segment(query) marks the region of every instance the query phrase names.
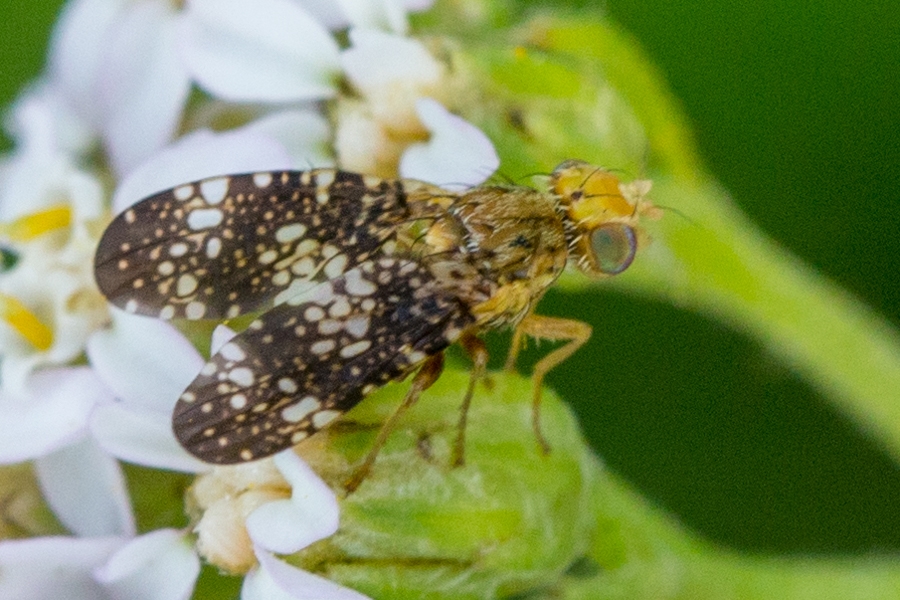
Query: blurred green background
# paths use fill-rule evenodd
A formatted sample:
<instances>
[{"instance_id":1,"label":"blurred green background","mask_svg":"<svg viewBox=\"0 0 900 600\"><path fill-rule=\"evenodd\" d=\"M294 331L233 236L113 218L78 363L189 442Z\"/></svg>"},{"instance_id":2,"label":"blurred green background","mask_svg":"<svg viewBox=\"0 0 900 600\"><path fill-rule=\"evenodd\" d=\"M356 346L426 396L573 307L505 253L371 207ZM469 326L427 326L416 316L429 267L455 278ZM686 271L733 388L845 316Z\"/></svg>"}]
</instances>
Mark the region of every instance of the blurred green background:
<instances>
[{"instance_id":1,"label":"blurred green background","mask_svg":"<svg viewBox=\"0 0 900 600\"><path fill-rule=\"evenodd\" d=\"M772 359L760 345L711 320L664 305L606 291L598 301L596 294L549 294L541 311L592 322L596 333L589 346L550 375L550 381L565 397L576 398L585 371L604 384L593 406L575 406L587 435L609 466L705 536L735 549L765 553L851 553L900 550L900 471L875 444L863 436L795 375ZM891 2L764 0L748 3L707 0L685 3L662 0L608 0L604 8L638 38L663 71L688 114L707 165L749 215L774 238L859 297L896 326L900 326L900 20L900 7ZM49 29L62 1L23 3L3 0L0 28L0 101L4 106L42 66Z\"/></svg>"}]
</instances>

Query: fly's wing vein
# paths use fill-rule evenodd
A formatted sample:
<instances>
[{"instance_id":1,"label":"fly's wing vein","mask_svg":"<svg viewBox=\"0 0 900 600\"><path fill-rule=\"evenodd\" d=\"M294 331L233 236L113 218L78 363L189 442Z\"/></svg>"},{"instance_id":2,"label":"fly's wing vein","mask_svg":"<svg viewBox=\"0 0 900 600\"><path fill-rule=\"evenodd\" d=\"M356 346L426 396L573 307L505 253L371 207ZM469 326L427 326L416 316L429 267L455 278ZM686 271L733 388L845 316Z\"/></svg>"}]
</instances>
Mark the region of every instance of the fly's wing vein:
<instances>
[{"instance_id":1,"label":"fly's wing vein","mask_svg":"<svg viewBox=\"0 0 900 600\"><path fill-rule=\"evenodd\" d=\"M461 301L441 290L428 269L410 259L382 258L363 264L267 312L217 352L178 401L172 421L177 438L191 452L208 463L228 464L261 458L285 449L318 431L360 401L367 393L413 370L429 356L439 352L458 338L460 332L475 321Z\"/></svg>"}]
</instances>

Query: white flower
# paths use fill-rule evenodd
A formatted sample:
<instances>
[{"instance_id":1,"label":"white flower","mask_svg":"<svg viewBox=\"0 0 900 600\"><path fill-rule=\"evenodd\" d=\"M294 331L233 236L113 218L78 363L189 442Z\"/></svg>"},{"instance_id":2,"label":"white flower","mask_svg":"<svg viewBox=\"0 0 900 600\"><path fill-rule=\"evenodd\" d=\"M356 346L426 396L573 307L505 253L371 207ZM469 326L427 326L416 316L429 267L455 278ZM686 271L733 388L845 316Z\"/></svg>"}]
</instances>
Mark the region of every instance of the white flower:
<instances>
[{"instance_id":1,"label":"white flower","mask_svg":"<svg viewBox=\"0 0 900 600\"><path fill-rule=\"evenodd\" d=\"M360 599L364 596L289 565L274 555L292 554L335 533L339 519L336 495L291 451L248 465L212 469L182 449L172 433L171 416L177 399L202 368L203 358L182 332L171 324L110 309L93 281L93 256L105 222L149 194L212 175L332 166L332 141L344 168L392 177L396 175L461 186L477 184L496 167L496 154L483 134L439 104L448 97L448 69L419 42L406 38L406 11L427 9L431 0L70 0L54 32L47 74L18 101L6 123L18 147L0 163L0 241L14 256L14 265L0 274L0 420L11 425L0 439L0 463L31 461L45 501L72 536L0 542L0 598L190 598L203 558L221 568L245 574L242 598ZM195 508L203 513L193 530L160 529L139 536L120 460L155 469L199 474L190 490ZM213 353L233 333L220 327L213 336ZM341 51L344 38L328 31L350 27L351 48Z\"/></svg>"},{"instance_id":2,"label":"white flower","mask_svg":"<svg viewBox=\"0 0 900 600\"><path fill-rule=\"evenodd\" d=\"M191 597L195 583L200 571L200 561L193 549L190 539L182 532L171 529L160 529L136 538L122 546L103 564L92 571L93 579L102 586L105 593L111 598L126 600L186 600Z\"/></svg>"},{"instance_id":3,"label":"white flower","mask_svg":"<svg viewBox=\"0 0 900 600\"><path fill-rule=\"evenodd\" d=\"M401 159L399 172L403 177L417 179L436 184L449 189L461 190L482 182L490 176L499 166L499 158L490 141L478 128L446 110L440 103L425 97L415 104L419 117L431 134L429 142L410 144Z\"/></svg>"},{"instance_id":4,"label":"white flower","mask_svg":"<svg viewBox=\"0 0 900 600\"><path fill-rule=\"evenodd\" d=\"M446 71L444 65L436 60L421 43L415 40L374 30L354 29L350 31L351 47L341 54L341 63L349 81L367 102L371 110L373 118L389 131L396 134L405 135L420 133L422 129L415 113L415 101L423 96L439 98L442 93L442 86Z\"/></svg>"},{"instance_id":5,"label":"white flower","mask_svg":"<svg viewBox=\"0 0 900 600\"><path fill-rule=\"evenodd\" d=\"M271 459L252 464L218 468L212 474L201 477L195 486L195 499L206 512L197 527L201 552L211 563L227 570L247 573L242 591L243 600L269 599L358 600L367 597L322 578L302 571L275 558L272 553L293 554L313 543L332 535L338 528L338 507L335 495L328 487L292 450L285 450Z\"/></svg>"},{"instance_id":6,"label":"white flower","mask_svg":"<svg viewBox=\"0 0 900 600\"><path fill-rule=\"evenodd\" d=\"M104 140L109 160L118 173L124 173L169 141L176 132L190 88L190 77L178 53L176 27L178 12L171 3L161 0L138 2L130 0L76 0L67 4L54 32L50 60L50 74L75 112L85 119Z\"/></svg>"},{"instance_id":7,"label":"white flower","mask_svg":"<svg viewBox=\"0 0 900 600\"><path fill-rule=\"evenodd\" d=\"M191 596L200 568L199 560L191 548L190 542L185 533L170 529L162 529L131 539L127 537L50 537L0 542L0 597L24 600L52 600L58 598L69 600L186 600Z\"/></svg>"},{"instance_id":8,"label":"white flower","mask_svg":"<svg viewBox=\"0 0 900 600\"><path fill-rule=\"evenodd\" d=\"M335 95L338 70L338 45L327 30L300 6L287 0L192 0L188 5L181 27L181 40L185 60L193 76L203 88L224 99L234 101L289 102L327 98Z\"/></svg>"},{"instance_id":9,"label":"white flower","mask_svg":"<svg viewBox=\"0 0 900 600\"><path fill-rule=\"evenodd\" d=\"M187 453L177 442L171 428L171 416L176 400L202 367L203 361L196 349L170 324L158 320L132 315L116 310L113 314L113 327L95 333L88 342L88 357L97 374L115 393L117 401L96 407L90 418L90 429L100 445L113 456L141 465L194 473L207 471L210 467Z\"/></svg>"},{"instance_id":10,"label":"white flower","mask_svg":"<svg viewBox=\"0 0 900 600\"><path fill-rule=\"evenodd\" d=\"M291 554L321 539L331 536L338 528L338 506L334 493L291 449L274 456L275 465L291 486L291 498L267 503L254 510L248 517L246 523L249 535L257 547L280 554Z\"/></svg>"},{"instance_id":11,"label":"white flower","mask_svg":"<svg viewBox=\"0 0 900 600\"><path fill-rule=\"evenodd\" d=\"M64 598L72 600L103 600L108 597L102 587L92 576L92 570L103 564L122 543L122 539L114 537L81 539L62 537L0 541L0 571L3 575L0 579L0 597L24 600L50 600L54 598Z\"/></svg>"},{"instance_id":12,"label":"white flower","mask_svg":"<svg viewBox=\"0 0 900 600\"><path fill-rule=\"evenodd\" d=\"M251 572L245 577L241 595L242 600L368 600L367 596L336 584L328 580L295 568L261 551L258 555L260 568Z\"/></svg>"},{"instance_id":13,"label":"white flower","mask_svg":"<svg viewBox=\"0 0 900 600\"><path fill-rule=\"evenodd\" d=\"M9 464L20 462L48 454L80 439L85 433L89 415L95 405L112 400L112 394L88 367L62 367L50 369L44 369L27 379L21 389L0 389L0 422L4 423L6 431L0 438L0 463Z\"/></svg>"},{"instance_id":14,"label":"white flower","mask_svg":"<svg viewBox=\"0 0 900 600\"><path fill-rule=\"evenodd\" d=\"M21 389L29 373L38 366L64 364L76 358L83 350L85 339L106 317L106 304L93 283L92 258L100 232L99 223L104 213L104 194L96 177L76 167L75 147L81 147L84 141L78 125L53 112L59 104L50 87L26 95L13 111L14 128L18 135L19 148L7 161L0 177L0 239L18 257L14 267L0 274L0 316L5 324L0 326L0 383L4 388Z\"/></svg>"},{"instance_id":15,"label":"white flower","mask_svg":"<svg viewBox=\"0 0 900 600\"><path fill-rule=\"evenodd\" d=\"M67 5L54 33L50 64L51 79L74 112L84 119L103 138L109 158L117 174L126 174L173 139L181 120L192 81L224 100L278 103L327 98L335 94L338 74L337 45L325 28L300 6L286 0L191 0L181 12L169 0L76 0Z\"/></svg>"},{"instance_id":16,"label":"white flower","mask_svg":"<svg viewBox=\"0 0 900 600\"><path fill-rule=\"evenodd\" d=\"M359 99L342 100L339 106L335 146L340 162L345 168L388 176L399 170L402 177L415 178L441 185L448 184L459 189L482 183L500 164L490 141L480 130L449 112L437 101L447 94L446 67L434 58L422 44L409 38L369 29L352 29L350 33L351 47L341 54L341 63L348 79L360 95Z\"/></svg>"}]
</instances>

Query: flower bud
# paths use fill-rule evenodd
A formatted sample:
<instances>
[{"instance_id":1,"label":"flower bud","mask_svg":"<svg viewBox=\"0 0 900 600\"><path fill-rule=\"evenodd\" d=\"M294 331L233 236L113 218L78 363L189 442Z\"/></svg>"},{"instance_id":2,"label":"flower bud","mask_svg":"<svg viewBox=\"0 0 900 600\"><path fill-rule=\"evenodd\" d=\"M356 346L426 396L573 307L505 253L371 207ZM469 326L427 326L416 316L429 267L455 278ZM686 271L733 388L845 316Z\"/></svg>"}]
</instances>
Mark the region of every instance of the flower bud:
<instances>
[{"instance_id":1,"label":"flower bud","mask_svg":"<svg viewBox=\"0 0 900 600\"><path fill-rule=\"evenodd\" d=\"M339 532L288 558L292 562L374 597L413 597L427 589L442 589L448 598L505 596L551 585L587 549L590 527L589 494L593 461L572 415L549 390L544 390L541 411L542 431L553 448L549 454L542 453L532 427L532 386L529 379L506 373L493 373L476 388L466 429L464 466L454 467L451 459L458 430L459 406L468 382L468 370L450 369L422 397L419 403L400 419L367 477L355 491L341 498ZM368 452L380 426L398 404L407 386L393 385L367 399L340 421L298 448L301 455L337 491Z\"/></svg>"}]
</instances>

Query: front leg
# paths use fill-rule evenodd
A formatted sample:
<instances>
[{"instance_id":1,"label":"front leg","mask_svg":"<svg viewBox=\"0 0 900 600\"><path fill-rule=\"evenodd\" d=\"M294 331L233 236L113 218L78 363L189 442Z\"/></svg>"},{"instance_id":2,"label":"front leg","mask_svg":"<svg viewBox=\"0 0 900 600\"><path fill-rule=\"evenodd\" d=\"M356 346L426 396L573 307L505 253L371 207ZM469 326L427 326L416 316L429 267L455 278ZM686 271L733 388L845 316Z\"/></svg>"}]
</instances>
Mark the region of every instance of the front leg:
<instances>
[{"instance_id":1,"label":"front leg","mask_svg":"<svg viewBox=\"0 0 900 600\"><path fill-rule=\"evenodd\" d=\"M527 335L537 339L545 339L553 341L567 341L564 345L554 350L537 362L533 369L532 379L534 392L532 422L535 435L544 453L549 453L551 448L541 432L540 417L540 408L542 385L544 377L550 370L564 361L570 356L590 338L592 330L591 326L586 323L573 320L529 314L519 323L514 336L514 342L520 344L521 335Z\"/></svg>"}]
</instances>

